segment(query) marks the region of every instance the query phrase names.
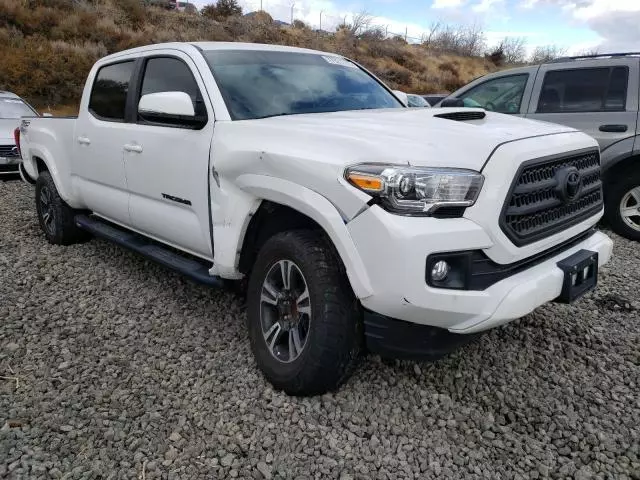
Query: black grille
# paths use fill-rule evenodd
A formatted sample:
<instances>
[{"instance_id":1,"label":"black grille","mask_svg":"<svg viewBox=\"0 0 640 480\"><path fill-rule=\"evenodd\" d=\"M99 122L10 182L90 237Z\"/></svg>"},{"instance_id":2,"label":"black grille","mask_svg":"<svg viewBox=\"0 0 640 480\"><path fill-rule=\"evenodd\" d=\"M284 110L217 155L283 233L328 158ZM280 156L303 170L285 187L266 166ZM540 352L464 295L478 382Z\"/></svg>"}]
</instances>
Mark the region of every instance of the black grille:
<instances>
[{"instance_id":1,"label":"black grille","mask_svg":"<svg viewBox=\"0 0 640 480\"><path fill-rule=\"evenodd\" d=\"M9 158L18 158L19 156L18 152L15 149L16 145L0 145L0 157Z\"/></svg>"},{"instance_id":2,"label":"black grille","mask_svg":"<svg viewBox=\"0 0 640 480\"><path fill-rule=\"evenodd\" d=\"M599 152L594 149L569 156L553 157L528 162L522 166L517 175L506 201L500 220L502 230L516 246L521 246L535 242L577 224L600 210L603 204L603 199ZM576 170L580 173L580 191L572 198L565 190L563 173Z\"/></svg>"},{"instance_id":3,"label":"black grille","mask_svg":"<svg viewBox=\"0 0 640 480\"><path fill-rule=\"evenodd\" d=\"M435 115L435 117L440 118L458 121L480 120L486 118L486 113L481 111L467 111L469 112L462 111L454 112Z\"/></svg>"}]
</instances>

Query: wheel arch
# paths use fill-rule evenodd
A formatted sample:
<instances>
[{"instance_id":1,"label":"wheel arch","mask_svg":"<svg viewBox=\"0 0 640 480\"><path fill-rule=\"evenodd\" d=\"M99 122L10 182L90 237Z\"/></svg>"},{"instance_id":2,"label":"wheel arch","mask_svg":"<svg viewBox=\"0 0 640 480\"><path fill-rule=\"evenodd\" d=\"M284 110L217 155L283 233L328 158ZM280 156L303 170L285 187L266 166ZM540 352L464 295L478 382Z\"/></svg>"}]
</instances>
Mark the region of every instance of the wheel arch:
<instances>
[{"instance_id":1,"label":"wheel arch","mask_svg":"<svg viewBox=\"0 0 640 480\"><path fill-rule=\"evenodd\" d=\"M342 262L354 292L359 299L372 295L372 287L362 260L348 231L345 222L334 205L321 195L305 187L282 179L260 175L249 174L238 177L236 183L243 190L261 199L260 205L249 221L243 236L239 239L238 252L239 250L238 269L245 274L250 270L260 247L271 236L281 232L293 229L309 229L321 231L332 244Z\"/></svg>"}]
</instances>

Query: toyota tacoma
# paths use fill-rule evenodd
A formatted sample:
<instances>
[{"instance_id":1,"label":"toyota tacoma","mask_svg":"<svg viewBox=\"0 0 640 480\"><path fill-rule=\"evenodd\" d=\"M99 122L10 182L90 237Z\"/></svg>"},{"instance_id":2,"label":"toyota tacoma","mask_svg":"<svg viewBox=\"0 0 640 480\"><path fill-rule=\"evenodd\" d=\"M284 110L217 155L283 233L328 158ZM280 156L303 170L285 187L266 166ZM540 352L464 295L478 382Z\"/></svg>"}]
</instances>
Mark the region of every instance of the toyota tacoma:
<instances>
[{"instance_id":1,"label":"toyota tacoma","mask_svg":"<svg viewBox=\"0 0 640 480\"><path fill-rule=\"evenodd\" d=\"M604 210L597 141L573 128L512 117L479 109L451 108L411 109L370 72L341 55L287 47L232 43L170 43L127 50L99 60L89 73L77 118L25 118L18 133L24 169L35 182L35 209L44 235L51 244L68 245L97 236L124 246L202 283L217 286L236 280L246 285L248 337L259 368L275 387L295 395L319 394L336 388L348 378L362 352L369 350L391 358L436 359L482 332L523 316L549 301L570 303L596 286L599 268L611 258L612 240L594 228Z\"/></svg>"}]
</instances>

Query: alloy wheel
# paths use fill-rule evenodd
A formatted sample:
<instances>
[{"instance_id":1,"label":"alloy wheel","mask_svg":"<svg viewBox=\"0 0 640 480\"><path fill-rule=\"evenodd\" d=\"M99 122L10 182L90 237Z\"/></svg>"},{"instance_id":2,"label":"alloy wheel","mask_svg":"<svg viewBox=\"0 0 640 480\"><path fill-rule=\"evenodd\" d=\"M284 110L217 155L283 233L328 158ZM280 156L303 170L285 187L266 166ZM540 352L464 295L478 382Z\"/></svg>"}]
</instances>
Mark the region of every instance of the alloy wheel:
<instances>
[{"instance_id":1,"label":"alloy wheel","mask_svg":"<svg viewBox=\"0 0 640 480\"><path fill-rule=\"evenodd\" d=\"M293 262L289 260L278 260L269 270L262 284L260 303L260 316L262 333L268 349L273 357L283 363L291 363L301 355L308 341L312 317L309 291L306 280L299 267Z\"/></svg>"}]
</instances>

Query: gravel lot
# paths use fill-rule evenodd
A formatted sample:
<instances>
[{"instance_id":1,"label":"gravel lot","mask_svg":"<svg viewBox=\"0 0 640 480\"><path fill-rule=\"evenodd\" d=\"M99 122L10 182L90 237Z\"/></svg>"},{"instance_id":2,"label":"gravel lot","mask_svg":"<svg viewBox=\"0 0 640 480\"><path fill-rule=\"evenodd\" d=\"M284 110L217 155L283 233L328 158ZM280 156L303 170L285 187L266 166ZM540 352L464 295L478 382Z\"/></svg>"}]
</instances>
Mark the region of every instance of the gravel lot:
<instances>
[{"instance_id":1,"label":"gravel lot","mask_svg":"<svg viewBox=\"0 0 640 480\"><path fill-rule=\"evenodd\" d=\"M0 477L15 478L451 478L603 478L640 479L640 247L616 236L615 260L602 272L600 290L573 307L549 305L522 320L484 335L479 341L437 363L383 362L377 357L368 357L352 380L336 394L298 400L272 390L255 368L243 323L244 307L237 296L197 286L132 254L99 240L63 249L46 244L35 219L31 188L16 182L0 184Z\"/></svg>"}]
</instances>

